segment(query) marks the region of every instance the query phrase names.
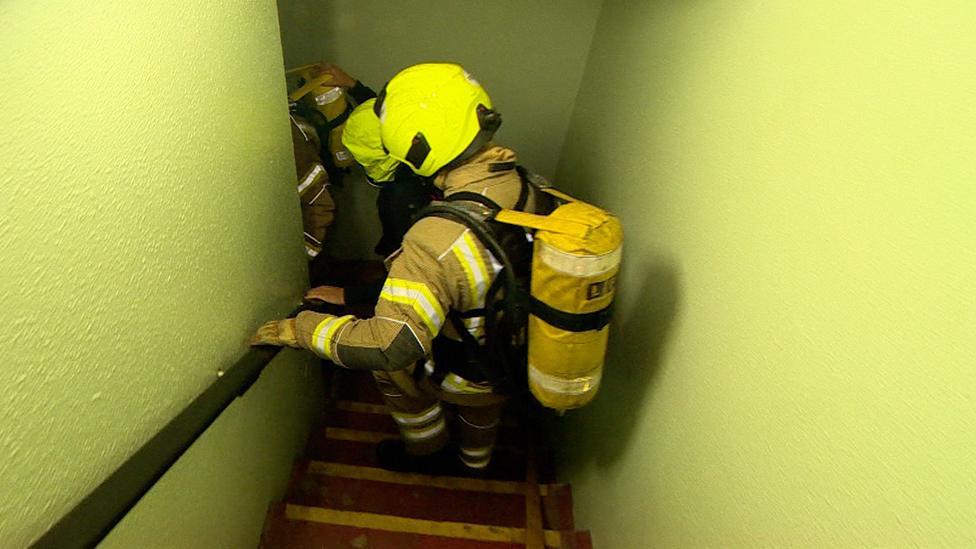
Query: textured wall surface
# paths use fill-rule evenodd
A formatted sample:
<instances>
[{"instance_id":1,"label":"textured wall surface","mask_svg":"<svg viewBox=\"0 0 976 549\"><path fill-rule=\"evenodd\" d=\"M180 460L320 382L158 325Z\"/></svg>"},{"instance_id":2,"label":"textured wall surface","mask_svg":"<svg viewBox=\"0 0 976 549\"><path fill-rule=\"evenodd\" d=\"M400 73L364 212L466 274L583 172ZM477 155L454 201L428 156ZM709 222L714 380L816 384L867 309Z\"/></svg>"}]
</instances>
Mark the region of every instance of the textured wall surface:
<instances>
[{"instance_id":1,"label":"textured wall surface","mask_svg":"<svg viewBox=\"0 0 976 549\"><path fill-rule=\"evenodd\" d=\"M569 451L581 525L593 528L597 547L976 547L976 336L976 64L976 6L971 2L742 2L607 2L601 16L558 173L562 183L621 214L626 229L625 260L606 386L591 407L569 414L563 447Z\"/></svg>"},{"instance_id":2,"label":"textured wall surface","mask_svg":"<svg viewBox=\"0 0 976 549\"><path fill-rule=\"evenodd\" d=\"M309 353L286 349L265 371L260 379L243 398L233 404L125 518L98 548L102 549L247 548L257 547L269 501L280 499L287 485L291 464L306 442L309 420L321 412L321 381L319 361Z\"/></svg>"},{"instance_id":3,"label":"textured wall surface","mask_svg":"<svg viewBox=\"0 0 976 549\"><path fill-rule=\"evenodd\" d=\"M284 54L287 66L329 59L378 91L398 70L419 62L445 61L461 63L484 84L504 120L497 141L518 150L522 162L537 172L552 176L568 125L599 11L600 0L528 1L507 0L488 3L471 0L411 0L392 2L381 0L278 0ZM338 193L339 210L335 232L331 235L333 252L346 256L368 256L379 235L375 210L375 194L357 176Z\"/></svg>"},{"instance_id":4,"label":"textured wall surface","mask_svg":"<svg viewBox=\"0 0 976 549\"><path fill-rule=\"evenodd\" d=\"M45 529L213 380L217 369L229 366L245 352L245 340L260 322L289 310L300 297L305 281L299 210L295 195L277 19L273 2L191 0L178 3L117 0L95 3L66 0L35 2L13 0L0 3L0 48L4 58L0 84L0 403L0 546L22 546ZM261 426L254 427L255 437L291 449L304 422L299 380L305 362L297 354L278 359L275 367L288 370L261 382L284 399L297 398L290 409L268 407L267 398L238 402L230 414L295 419L294 429L285 421L276 436L261 438ZM270 464L281 449L266 450L240 441L221 440L219 433L198 456L233 455L235 467L251 458ZM266 497L267 491L246 468L223 498L224 505L246 505L235 500ZM200 472L172 492L192 498L209 487L204 478L216 464L199 464ZM241 528L259 529L262 515L235 517ZM215 511L173 504L184 514ZM289 460L275 462L287 470Z\"/></svg>"}]
</instances>

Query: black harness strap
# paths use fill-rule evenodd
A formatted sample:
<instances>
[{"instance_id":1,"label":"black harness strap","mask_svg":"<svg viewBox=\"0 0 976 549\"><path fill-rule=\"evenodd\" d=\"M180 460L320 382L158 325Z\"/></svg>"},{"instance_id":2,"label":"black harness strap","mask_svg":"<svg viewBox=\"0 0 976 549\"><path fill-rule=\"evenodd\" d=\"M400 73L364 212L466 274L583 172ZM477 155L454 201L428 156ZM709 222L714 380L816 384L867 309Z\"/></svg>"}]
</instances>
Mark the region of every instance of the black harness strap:
<instances>
[{"instance_id":1,"label":"black harness strap","mask_svg":"<svg viewBox=\"0 0 976 549\"><path fill-rule=\"evenodd\" d=\"M461 191L448 196L439 204L434 204L421 211L418 217L431 216L444 218L464 225L503 266L486 291L484 307L465 311L450 311L447 317L462 341L451 340L441 335L435 345L435 381L446 376L444 368L473 381L486 380L504 392L516 391L525 385L525 328L530 307L528 301L528 287L522 283L505 243L510 244L512 234L518 233L520 239L525 239L524 232L513 226L495 223L493 218L503 207L485 195L467 191ZM486 341L483 345L468 330L463 320L483 316ZM520 190L514 209L524 210L530 191L524 171L519 169ZM490 163L489 172L495 173L518 168L513 161Z\"/></svg>"},{"instance_id":2,"label":"black harness strap","mask_svg":"<svg viewBox=\"0 0 976 549\"><path fill-rule=\"evenodd\" d=\"M476 308L467 311L456 313L463 319L476 318L485 316L486 312L486 308Z\"/></svg>"},{"instance_id":3,"label":"black harness strap","mask_svg":"<svg viewBox=\"0 0 976 549\"><path fill-rule=\"evenodd\" d=\"M346 122L353 110L351 106L347 103L346 109L337 117L331 120L326 119L326 128L330 131L340 126Z\"/></svg>"},{"instance_id":4,"label":"black harness strap","mask_svg":"<svg viewBox=\"0 0 976 549\"><path fill-rule=\"evenodd\" d=\"M524 318L527 311L522 311L514 299L502 298L498 308L494 302L502 287L509 288L512 294L517 293L518 283L513 264L501 244L485 221L476 214L459 205L446 202L429 206L421 212L420 217L431 216L444 218L465 225L497 260L502 263L502 267L487 292L484 312L486 337L490 337L495 328L494 319L499 314L503 314L509 319ZM463 361L453 360L454 368L480 373L482 378L499 387L512 386L511 380L518 373L510 371L512 365L506 364L508 357L496 356L477 341L464 326L461 314L450 312L449 316L465 348ZM485 196L470 193L477 198L472 200L489 208L495 203ZM477 364L473 369L468 357L475 357ZM457 193L448 198L452 198L463 193ZM438 361L435 356L435 368Z\"/></svg>"},{"instance_id":5,"label":"black harness strap","mask_svg":"<svg viewBox=\"0 0 976 549\"><path fill-rule=\"evenodd\" d=\"M493 173L507 171L517 168L515 161L505 161L503 162L493 162L489 164L488 168L488 172Z\"/></svg>"},{"instance_id":6,"label":"black harness strap","mask_svg":"<svg viewBox=\"0 0 976 549\"><path fill-rule=\"evenodd\" d=\"M612 315L613 303L598 311L590 313L568 313L554 308L531 296L530 307L530 313L557 328L573 332L579 332L595 330L600 330L608 324Z\"/></svg>"}]
</instances>

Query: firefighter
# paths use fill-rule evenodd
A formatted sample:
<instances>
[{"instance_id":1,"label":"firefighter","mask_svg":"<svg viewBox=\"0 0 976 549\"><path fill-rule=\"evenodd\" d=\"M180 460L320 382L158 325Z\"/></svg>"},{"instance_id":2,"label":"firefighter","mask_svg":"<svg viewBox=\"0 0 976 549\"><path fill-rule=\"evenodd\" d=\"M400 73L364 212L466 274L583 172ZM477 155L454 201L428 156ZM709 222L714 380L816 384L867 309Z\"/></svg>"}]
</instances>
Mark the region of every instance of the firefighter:
<instances>
[{"instance_id":1,"label":"firefighter","mask_svg":"<svg viewBox=\"0 0 976 549\"><path fill-rule=\"evenodd\" d=\"M298 176L297 189L301 203L304 232L305 249L310 265L310 271L316 271L327 230L334 221L335 204L327 188L330 180L319 155L321 143L315 128L305 119L291 109L290 117L296 172Z\"/></svg>"},{"instance_id":2,"label":"firefighter","mask_svg":"<svg viewBox=\"0 0 976 549\"><path fill-rule=\"evenodd\" d=\"M402 247L388 259L389 269L373 318L362 319L303 311L296 318L269 322L262 326L251 341L256 345L286 345L310 350L340 366L354 370L371 370L402 436L400 441L386 441L377 448L379 464L393 470L424 470L425 464L442 459L449 438L443 403L457 405L460 463L471 472L483 471L490 462L505 397L482 368L472 366L458 349L463 339L483 341L485 324L477 315L485 306L485 295L502 267L465 225L441 217L423 217L407 233ZM462 192L481 194L507 209L522 201L526 211L536 211L537 194L522 182L516 170L516 153L490 142L501 121L484 89L457 64L421 64L402 70L388 84L376 109L382 123L382 142L393 158L407 164L418 175L431 178L446 197Z\"/></svg>"},{"instance_id":3,"label":"firefighter","mask_svg":"<svg viewBox=\"0 0 976 549\"><path fill-rule=\"evenodd\" d=\"M318 144L326 179L341 187L346 166L354 160L363 167L368 181L380 189L377 198L377 208L383 234L373 250L384 258L398 249L414 215L431 201L432 190L427 181L403 166L383 149L379 132L379 122L372 110L376 92L334 64L322 62L295 68L290 72L300 72L304 85L290 96L293 120L304 122L303 127L313 126L311 132L303 131L302 135L314 135ZM338 305L374 305L383 282L381 277L377 281L345 288L333 286L318 286L318 294L308 298ZM334 269L322 258L314 262L309 274L313 285L324 283ZM310 255L322 249L318 231L306 230L306 249ZM324 74L329 77L323 84L315 84ZM358 105L354 110L347 102L347 96ZM328 140L318 143L318 136L325 136ZM306 146L302 152L311 154L310 147ZM301 155L296 147L296 160ZM330 214L328 225L333 221Z\"/></svg>"},{"instance_id":4,"label":"firefighter","mask_svg":"<svg viewBox=\"0 0 976 549\"><path fill-rule=\"evenodd\" d=\"M432 191L426 178L419 176L395 159L384 149L379 132L380 126L378 118L372 111L376 95L375 91L349 75L342 68L330 63L319 63L319 73L331 75L330 84L347 89L349 94L359 105L350 115L345 125L341 140L353 157L364 169L369 182L380 189L376 203L383 234L373 250L380 256L387 257L399 248L405 234L412 223L414 215L431 201Z\"/></svg>"},{"instance_id":5,"label":"firefighter","mask_svg":"<svg viewBox=\"0 0 976 549\"><path fill-rule=\"evenodd\" d=\"M348 118L342 137L342 142L362 167L369 182L380 189L377 205L383 235L373 251L386 258L398 249L417 212L430 203L433 190L428 184L427 178L420 177L389 154L384 148L381 140L379 120L374 112L375 97L359 105Z\"/></svg>"},{"instance_id":6,"label":"firefighter","mask_svg":"<svg viewBox=\"0 0 976 549\"><path fill-rule=\"evenodd\" d=\"M359 103L346 120L341 136L342 143L364 170L367 181L379 189L376 204L382 231L381 237L374 249L375 253L385 258L396 251L400 246L417 213L429 204L436 191L429 183L428 178L421 177L390 155L384 148L381 140L379 120L374 112L375 92L357 80L351 77L336 65L322 63L316 72L331 75L330 83L349 89L349 95ZM345 287L329 286L319 286L306 298L339 305L375 305L382 286L382 278L375 282Z\"/></svg>"}]
</instances>

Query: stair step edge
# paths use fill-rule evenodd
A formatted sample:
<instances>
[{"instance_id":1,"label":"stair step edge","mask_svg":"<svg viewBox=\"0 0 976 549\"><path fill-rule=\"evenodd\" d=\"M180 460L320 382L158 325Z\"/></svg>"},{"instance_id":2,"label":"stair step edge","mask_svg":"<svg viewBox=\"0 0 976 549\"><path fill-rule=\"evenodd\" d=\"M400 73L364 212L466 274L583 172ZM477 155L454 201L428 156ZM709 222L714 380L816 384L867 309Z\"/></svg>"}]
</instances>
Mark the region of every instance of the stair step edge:
<instances>
[{"instance_id":1,"label":"stair step edge","mask_svg":"<svg viewBox=\"0 0 976 549\"><path fill-rule=\"evenodd\" d=\"M289 504L285 504L284 517L289 520L385 531L389 532L475 540L480 541L510 543L524 543L526 537L524 528L492 526L478 524L417 519L370 513L356 512ZM544 530L546 547L559 548L567 546L566 540L577 537L577 532L573 531Z\"/></svg>"},{"instance_id":2,"label":"stair step edge","mask_svg":"<svg viewBox=\"0 0 976 549\"><path fill-rule=\"evenodd\" d=\"M389 432L369 431L339 427L327 426L324 429L326 439L376 444L382 441L392 439L399 439L399 433ZM521 454L526 451L522 448L505 444L499 444L495 446L496 450L506 451L515 454Z\"/></svg>"},{"instance_id":3,"label":"stair step edge","mask_svg":"<svg viewBox=\"0 0 976 549\"><path fill-rule=\"evenodd\" d=\"M365 512L439 521L471 522L489 525L519 527L525 525L526 493L509 486L502 491L469 490L480 486L449 485L433 486L429 483L411 484L344 476L307 474L307 467L301 476L290 484L285 496L287 502L299 505ZM570 489L566 487L549 487L547 496L540 493L540 507L545 528L556 530L575 530ZM403 501L410 501L411 505L402 505ZM366 475L351 475L357 477Z\"/></svg>"},{"instance_id":4,"label":"stair step edge","mask_svg":"<svg viewBox=\"0 0 976 549\"><path fill-rule=\"evenodd\" d=\"M353 413L380 415L389 415L389 408L384 404L380 404L343 399L339 399L333 402L332 408L335 410ZM502 418L501 423L503 427L511 428L518 427L517 423L507 416Z\"/></svg>"},{"instance_id":5,"label":"stair step edge","mask_svg":"<svg viewBox=\"0 0 976 549\"><path fill-rule=\"evenodd\" d=\"M374 481L449 489L463 490L507 494L524 494L526 483L517 481L493 480L448 476L435 476L416 473L399 473L375 467L352 465L310 459L307 466L306 473L316 475L324 475ZM546 496L560 489L568 489L570 485L559 483L539 484L540 495Z\"/></svg>"}]
</instances>

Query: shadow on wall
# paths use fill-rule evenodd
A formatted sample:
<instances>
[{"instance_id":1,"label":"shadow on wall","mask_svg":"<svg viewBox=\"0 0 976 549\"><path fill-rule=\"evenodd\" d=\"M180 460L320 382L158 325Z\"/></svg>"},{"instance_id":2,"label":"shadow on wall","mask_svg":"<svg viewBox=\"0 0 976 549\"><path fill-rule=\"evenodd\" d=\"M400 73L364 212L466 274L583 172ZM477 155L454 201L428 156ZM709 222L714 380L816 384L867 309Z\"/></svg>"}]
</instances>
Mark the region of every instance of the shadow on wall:
<instances>
[{"instance_id":1,"label":"shadow on wall","mask_svg":"<svg viewBox=\"0 0 976 549\"><path fill-rule=\"evenodd\" d=\"M641 287L621 287L617 299L617 304L629 303L627 316L615 316L611 329L610 342L602 386L595 400L579 411L571 411L560 421L558 443L555 448L562 478L573 478L576 471L594 462L601 466L611 465L622 456L633 437L637 421L651 394L663 366L669 339L681 301L679 270L674 262L666 258L646 259L640 270L644 273Z\"/></svg>"},{"instance_id":2,"label":"shadow on wall","mask_svg":"<svg viewBox=\"0 0 976 549\"><path fill-rule=\"evenodd\" d=\"M286 69L302 64L334 59L338 53L336 39L338 22L335 5L317 0L278 0L277 5L284 60Z\"/></svg>"}]
</instances>

